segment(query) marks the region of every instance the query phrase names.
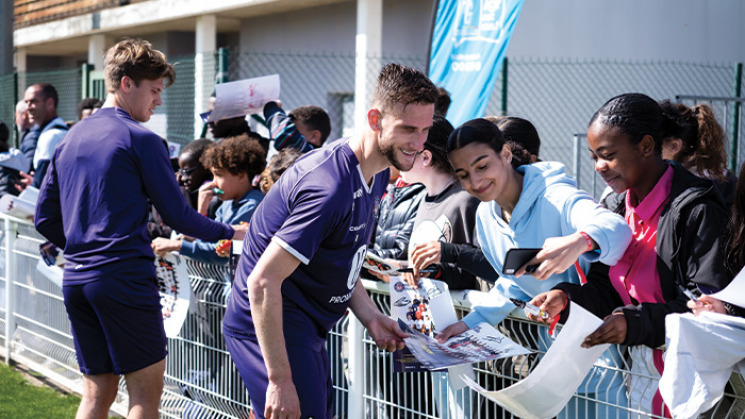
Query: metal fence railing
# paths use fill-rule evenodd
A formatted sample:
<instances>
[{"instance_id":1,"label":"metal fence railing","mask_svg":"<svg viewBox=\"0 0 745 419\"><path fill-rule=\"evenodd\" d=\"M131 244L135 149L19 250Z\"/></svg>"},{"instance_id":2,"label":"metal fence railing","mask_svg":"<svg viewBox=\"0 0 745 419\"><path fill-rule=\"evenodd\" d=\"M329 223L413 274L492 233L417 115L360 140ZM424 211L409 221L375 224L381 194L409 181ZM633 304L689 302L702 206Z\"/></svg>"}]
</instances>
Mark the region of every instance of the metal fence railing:
<instances>
[{"instance_id":1,"label":"metal fence railing","mask_svg":"<svg viewBox=\"0 0 745 419\"><path fill-rule=\"evenodd\" d=\"M5 361L19 362L80 394L82 385L60 287L37 271L38 246L43 240L29 222L2 216L2 243L0 251L0 342L3 346ZM169 339L164 392L160 409L161 417L176 418L249 418L250 401L223 343L220 325L229 289L226 268L186 261L196 301L177 337ZM392 373L392 358L389 353L381 352L353 318L346 316L332 330L327 347L331 360L336 418L445 418L448 404L442 393L443 384L431 373ZM503 388L525 377L538 363L548 344L545 326L531 322L519 313L498 325L501 331L522 345L534 350L533 354L473 365L477 381L489 390ZM619 383L610 398L599 398L595 395L606 389L602 384L575 395L559 417L566 418L650 417L635 407L608 400L623 398L626 383L634 377L624 356L599 368L610 378L603 383ZM723 399L702 418L745 418L745 387L741 375L733 375ZM465 418L511 418L509 412L465 388L457 394ZM365 285L376 305L385 313L391 312L386 284L365 281ZM459 314L467 313L479 291L460 291L451 293ZM127 403L126 392L123 383L113 410L126 415ZM613 346L618 353L625 354L625 348Z\"/></svg>"}]
</instances>

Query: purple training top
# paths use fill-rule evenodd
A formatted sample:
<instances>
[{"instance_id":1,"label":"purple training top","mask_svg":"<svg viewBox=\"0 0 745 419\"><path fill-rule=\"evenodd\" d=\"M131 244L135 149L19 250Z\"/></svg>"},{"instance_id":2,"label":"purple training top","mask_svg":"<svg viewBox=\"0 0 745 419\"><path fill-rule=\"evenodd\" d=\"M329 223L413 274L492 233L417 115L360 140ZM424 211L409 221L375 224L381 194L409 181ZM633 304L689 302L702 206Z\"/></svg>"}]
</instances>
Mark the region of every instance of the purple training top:
<instances>
[{"instance_id":1,"label":"purple training top","mask_svg":"<svg viewBox=\"0 0 745 419\"><path fill-rule=\"evenodd\" d=\"M389 171L378 173L370 186L365 182L357 158L345 140L337 145L312 151L296 161L270 190L254 214L245 241L224 320L225 333L234 337L254 336L254 329L247 292L247 279L253 268L271 241L275 242L300 260L302 264L282 283L284 336L289 343L295 335L302 345L306 343L300 334L287 333L288 327L307 336L309 332L325 339L327 333L344 314L359 276L371 233L374 229L375 213L388 183Z\"/></svg>"},{"instance_id":2,"label":"purple training top","mask_svg":"<svg viewBox=\"0 0 745 419\"><path fill-rule=\"evenodd\" d=\"M193 210L187 203L178 186L164 145L160 137L137 122L125 111L119 108L102 108L93 115L75 124L57 146L40 190L35 219L37 230L64 251L65 261L64 285L81 284L114 275L121 277L155 277L154 258L146 228L150 200L167 224L182 233L209 241L231 238L234 232L230 226L212 221Z\"/></svg>"}]
</instances>

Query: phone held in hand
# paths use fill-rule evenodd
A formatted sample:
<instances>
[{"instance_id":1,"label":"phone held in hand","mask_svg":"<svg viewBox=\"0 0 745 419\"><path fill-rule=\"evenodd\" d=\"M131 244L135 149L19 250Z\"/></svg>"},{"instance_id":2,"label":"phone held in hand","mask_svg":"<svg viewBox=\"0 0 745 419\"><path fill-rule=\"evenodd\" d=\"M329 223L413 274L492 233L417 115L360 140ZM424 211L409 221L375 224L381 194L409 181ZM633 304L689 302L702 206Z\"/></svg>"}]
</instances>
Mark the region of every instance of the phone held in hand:
<instances>
[{"instance_id":1,"label":"phone held in hand","mask_svg":"<svg viewBox=\"0 0 745 419\"><path fill-rule=\"evenodd\" d=\"M508 250L505 256L503 267L503 273L507 275L513 275L520 268L536 256L542 249L540 248L513 248ZM528 273L535 271L538 265L532 265L525 269Z\"/></svg>"}]
</instances>

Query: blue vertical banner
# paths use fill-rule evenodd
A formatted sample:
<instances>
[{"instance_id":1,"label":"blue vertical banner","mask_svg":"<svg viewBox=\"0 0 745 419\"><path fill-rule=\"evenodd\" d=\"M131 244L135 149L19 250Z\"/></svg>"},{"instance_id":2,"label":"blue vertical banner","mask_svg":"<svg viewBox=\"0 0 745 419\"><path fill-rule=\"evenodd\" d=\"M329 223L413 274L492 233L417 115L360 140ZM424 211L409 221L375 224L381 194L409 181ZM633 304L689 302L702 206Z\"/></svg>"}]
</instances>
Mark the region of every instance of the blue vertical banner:
<instances>
[{"instance_id":1,"label":"blue vertical banner","mask_svg":"<svg viewBox=\"0 0 745 419\"><path fill-rule=\"evenodd\" d=\"M429 77L434 83L447 89L450 93L452 101L447 117L453 125L457 126L471 119L483 116L504 59L507 46L515 27L524 0L439 0L437 7L433 29L429 66Z\"/></svg>"}]
</instances>

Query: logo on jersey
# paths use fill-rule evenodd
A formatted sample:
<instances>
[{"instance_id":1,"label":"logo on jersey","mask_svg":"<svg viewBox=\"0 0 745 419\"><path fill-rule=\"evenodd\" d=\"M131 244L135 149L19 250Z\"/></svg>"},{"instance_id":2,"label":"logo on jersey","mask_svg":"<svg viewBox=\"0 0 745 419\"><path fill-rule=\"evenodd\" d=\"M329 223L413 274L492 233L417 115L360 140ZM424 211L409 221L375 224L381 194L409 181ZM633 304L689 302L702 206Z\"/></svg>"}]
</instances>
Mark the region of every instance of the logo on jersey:
<instances>
[{"instance_id":1,"label":"logo on jersey","mask_svg":"<svg viewBox=\"0 0 745 419\"><path fill-rule=\"evenodd\" d=\"M355 232L363 229L366 227L366 223L363 223L357 226L350 226L349 231L351 232Z\"/></svg>"}]
</instances>

